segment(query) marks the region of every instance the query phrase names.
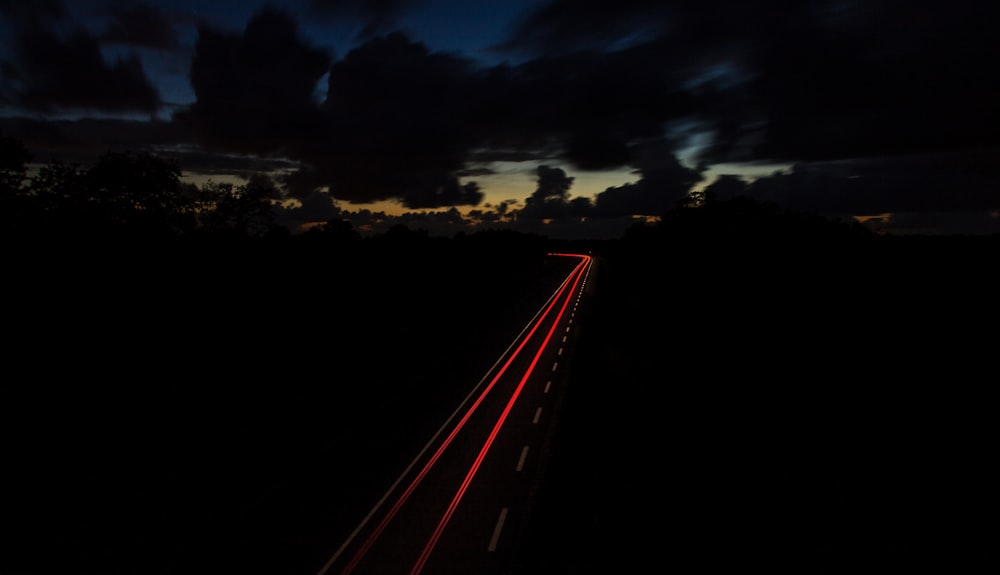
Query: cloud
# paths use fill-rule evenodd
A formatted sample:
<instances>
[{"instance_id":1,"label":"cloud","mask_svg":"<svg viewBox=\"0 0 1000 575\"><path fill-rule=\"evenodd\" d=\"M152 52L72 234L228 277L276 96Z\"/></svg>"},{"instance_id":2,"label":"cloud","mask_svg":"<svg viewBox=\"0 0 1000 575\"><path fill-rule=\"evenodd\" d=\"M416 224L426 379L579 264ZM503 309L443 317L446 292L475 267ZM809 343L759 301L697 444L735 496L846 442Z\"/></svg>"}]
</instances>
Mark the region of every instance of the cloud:
<instances>
[{"instance_id":1,"label":"cloud","mask_svg":"<svg viewBox=\"0 0 1000 575\"><path fill-rule=\"evenodd\" d=\"M539 165L537 169L538 178L537 179L538 186L529 199L535 201L544 201L551 199L566 200L569 196L569 190L575 178L567 176L564 170L560 168L554 168L544 165Z\"/></svg>"},{"instance_id":2,"label":"cloud","mask_svg":"<svg viewBox=\"0 0 1000 575\"><path fill-rule=\"evenodd\" d=\"M426 0L309 0L308 4L312 12L318 15L340 17L346 16L353 17L359 17L365 20L365 24L358 36L363 39L369 39L380 33L385 33L394 28L401 13L409 9L424 5Z\"/></svg>"},{"instance_id":3,"label":"cloud","mask_svg":"<svg viewBox=\"0 0 1000 575\"><path fill-rule=\"evenodd\" d=\"M884 1L845 7L831 15L833 22L818 17L797 23L798 34L786 33L768 42L759 39L757 57L753 60L755 77L749 87L766 123L758 157L809 161L903 154L921 154L994 145L994 135L1000 126L1000 117L992 111L1000 93L1000 72L993 63L1000 57L1000 47L991 39L1000 10L995 3L959 2L927 2L912 4Z\"/></svg>"},{"instance_id":4,"label":"cloud","mask_svg":"<svg viewBox=\"0 0 1000 575\"><path fill-rule=\"evenodd\" d=\"M843 214L925 213L957 210L983 214L986 222L1000 205L996 176L989 163L995 161L1000 120L994 104L1000 100L1000 45L994 40L1000 5L973 0L908 2L888 0L848 3L830 0L806 3L681 0L669 3L646 0L596 1L552 0L524 19L503 48L529 56L518 72L547 68L549 94L586 93L588 99L567 98L566 114L548 125L556 129L563 118L580 120L577 132L566 132L569 157L584 167L594 158L623 165L627 150L646 137L637 126L677 126L674 152L687 136L700 133L708 139L694 157L703 164L756 161L796 164L794 171L761 179L747 189L789 208ZM607 189L594 200L595 214L656 213L681 196L694 177L683 165L656 174L644 172L641 181ZM613 115L629 108L627 100L614 101L620 95L659 93L655 103L672 94L674 106L649 105L629 118ZM656 83L594 81L609 60L630 79L655 78ZM569 90L563 77L582 78L589 91ZM731 194L742 188L738 182L723 180L715 191ZM643 75L628 73L654 63Z\"/></svg>"},{"instance_id":5,"label":"cloud","mask_svg":"<svg viewBox=\"0 0 1000 575\"><path fill-rule=\"evenodd\" d=\"M19 139L32 151L36 161L46 163L56 161L66 163L92 163L108 151L142 151L160 155L163 150L176 150L175 146L183 141L184 135L176 126L168 122L138 120L98 119L47 120L35 118L11 117L0 117L0 130L6 135Z\"/></svg>"},{"instance_id":6,"label":"cloud","mask_svg":"<svg viewBox=\"0 0 1000 575\"><path fill-rule=\"evenodd\" d=\"M1000 69L993 64L1000 56L1000 44L993 42L995 22L1000 21L1000 5L974 0L905 2L892 0L847 3L833 0L805 3L683 0L669 3L641 0L608 2L553 0L522 22L509 43L542 58L572 47L579 53L613 53L626 67L640 57L681 76L697 97L690 117L700 119L716 138L708 161L757 160L811 161L906 153L924 153L990 145L1000 124L993 102L1000 100ZM643 23L624 50L620 31L635 30L636 23Z\"/></svg>"},{"instance_id":7,"label":"cloud","mask_svg":"<svg viewBox=\"0 0 1000 575\"><path fill-rule=\"evenodd\" d=\"M298 205L276 205L275 210L276 221L292 230L301 231L302 225L333 220L345 219L345 212L339 208L334 200L327 194L323 192L315 192L310 195L300 199Z\"/></svg>"},{"instance_id":8,"label":"cloud","mask_svg":"<svg viewBox=\"0 0 1000 575\"><path fill-rule=\"evenodd\" d=\"M60 3L45 3L29 10L4 3L3 11L9 22L11 33L8 39L8 56L0 59L0 77L4 81L0 93L0 100L15 107L34 112L65 112L84 111L113 113L138 112L153 115L161 106L160 94L146 75L139 57L133 53L108 63L103 57L99 40L81 27L62 34L52 24L61 21L63 13Z\"/></svg>"},{"instance_id":9,"label":"cloud","mask_svg":"<svg viewBox=\"0 0 1000 575\"><path fill-rule=\"evenodd\" d=\"M499 66L490 70L486 76L485 102L492 121L484 125L490 132L485 144L498 149L528 149L548 154L553 148L575 168L585 170L603 170L627 165L630 160L630 145L638 140L662 136L668 123L692 114L695 110L680 76L646 47L640 46L614 53L579 53L535 58L514 66Z\"/></svg>"},{"instance_id":10,"label":"cloud","mask_svg":"<svg viewBox=\"0 0 1000 575\"><path fill-rule=\"evenodd\" d=\"M448 178L435 187L421 186L413 188L411 193L403 197L403 206L413 209L428 208L434 208L442 206L477 205L483 200L484 195L476 182L467 182L463 184L456 178Z\"/></svg>"},{"instance_id":11,"label":"cloud","mask_svg":"<svg viewBox=\"0 0 1000 575\"><path fill-rule=\"evenodd\" d=\"M335 197L353 203L360 203L397 198L407 207L432 207L453 201L460 205L475 205L483 198L474 185L457 185L455 174L464 169L469 152L477 142L478 83L470 61L447 54L434 53L399 32L370 41L349 53L330 68L326 101L323 107L330 133L325 142L311 151L307 157Z\"/></svg>"},{"instance_id":12,"label":"cloud","mask_svg":"<svg viewBox=\"0 0 1000 575\"><path fill-rule=\"evenodd\" d=\"M658 217L677 205L703 177L701 170L687 167L680 163L673 151L671 145L663 139L657 139L636 146L636 159L633 163L641 177L637 182L611 187L596 195L594 203L594 215L600 217L616 217L638 215Z\"/></svg>"},{"instance_id":13,"label":"cloud","mask_svg":"<svg viewBox=\"0 0 1000 575\"><path fill-rule=\"evenodd\" d=\"M213 151L289 158L303 167L286 178L294 197L305 197L315 190L326 190L339 200L357 204L393 199L412 209L478 205L484 195L475 181L462 180L493 160L538 157L568 162L577 169L604 169L628 164L633 140L661 135L664 120L682 115L688 107L681 86L657 64L632 52L607 56L576 55L538 59L515 66L480 67L470 59L435 51L399 32L370 39L335 62L303 41L291 14L267 8L254 15L241 34L201 26L189 73L197 101L174 114L174 121L198 143ZM314 101L318 80L329 70L325 102ZM577 198L574 209L586 207Z\"/></svg>"},{"instance_id":14,"label":"cloud","mask_svg":"<svg viewBox=\"0 0 1000 575\"><path fill-rule=\"evenodd\" d=\"M729 174L720 174L713 182L705 187L705 194L721 200L728 200L741 195L746 195L749 183L739 175Z\"/></svg>"},{"instance_id":15,"label":"cloud","mask_svg":"<svg viewBox=\"0 0 1000 575\"><path fill-rule=\"evenodd\" d=\"M512 212L521 230L563 237L614 237L608 234L620 234L639 216L659 217L677 205L703 177L701 170L689 168L681 164L665 139L660 138L638 144L630 150L631 162L640 176L638 181L608 188L591 199L586 197L571 197L570 191L574 178L567 176L563 169L539 164L536 190L526 199L524 208Z\"/></svg>"},{"instance_id":16,"label":"cloud","mask_svg":"<svg viewBox=\"0 0 1000 575\"><path fill-rule=\"evenodd\" d=\"M112 19L101 36L102 42L124 44L133 46L167 50L172 50L179 46L179 36L168 16L158 7L143 3L131 3L114 6L109 12Z\"/></svg>"},{"instance_id":17,"label":"cloud","mask_svg":"<svg viewBox=\"0 0 1000 575\"><path fill-rule=\"evenodd\" d=\"M455 207L444 210L415 210L396 215L365 209L354 210L341 207L333 197L323 192L317 192L302 199L298 205L284 205L276 208L277 221L291 229L302 231L307 225L334 220L349 222L353 229L366 236L384 233L399 225L414 231L420 230L431 236L450 237L462 232L467 233L485 230L502 230L541 235L558 239L606 239L620 237L635 221L632 217L605 218L590 220L580 217L563 217L556 219L544 219L532 217L521 217L520 211L510 208L515 202L509 201L482 208L472 209L464 214Z\"/></svg>"},{"instance_id":18,"label":"cloud","mask_svg":"<svg viewBox=\"0 0 1000 575\"><path fill-rule=\"evenodd\" d=\"M1000 169L1000 151L979 151L824 162L797 163L787 172L757 179L747 187L746 193L759 200L771 202L796 210L829 214L876 215L892 212L910 212L914 213L988 211L1000 208Z\"/></svg>"},{"instance_id":19,"label":"cloud","mask_svg":"<svg viewBox=\"0 0 1000 575\"><path fill-rule=\"evenodd\" d=\"M509 40L496 48L505 51L526 51L534 53L559 54L597 49L622 48L664 35L668 28L668 10L665 2L653 0L617 0L613 2L589 0L553 0L526 15L518 22Z\"/></svg>"},{"instance_id":20,"label":"cloud","mask_svg":"<svg viewBox=\"0 0 1000 575\"><path fill-rule=\"evenodd\" d=\"M252 16L241 36L201 25L189 76L197 99L190 107L175 113L174 119L193 133L199 142L211 148L260 154L295 154L297 150L313 145L312 140L323 137L323 120L314 97L316 84L329 67L330 57L322 50L311 47L301 39L293 16L277 9L265 9Z\"/></svg>"},{"instance_id":21,"label":"cloud","mask_svg":"<svg viewBox=\"0 0 1000 575\"><path fill-rule=\"evenodd\" d=\"M570 199L569 191L575 178L567 176L563 169L551 167L546 165L539 165L537 169L537 186L534 192L525 201L525 205L517 214L518 219L544 219L585 218L590 212L590 201L585 198Z\"/></svg>"},{"instance_id":22,"label":"cloud","mask_svg":"<svg viewBox=\"0 0 1000 575\"><path fill-rule=\"evenodd\" d=\"M226 166L255 156L287 167L282 180L294 198L309 198L317 190L346 205L394 200L410 210L479 206L486 196L475 176L487 175L492 161L530 160L539 167L539 186L524 205L477 209L477 219L568 224L664 213L685 195L713 163L736 161L783 162L796 169L752 182L725 178L711 188L722 195L746 191L791 208L863 215L941 210L989 212L1000 207L991 163L1000 121L993 102L1000 101L1000 45L992 41L1000 4L965 0L949 2L883 0L855 3L827 0L806 3L713 1L553 0L525 18L504 47L519 54L513 63L487 66L457 54L434 52L411 35L390 31L397 18L420 2L312 1L311 8L338 17L358 14L373 26L372 33L338 59L305 41L293 15L270 7L255 14L241 31L201 26L189 74L197 101L176 113L170 129L152 128L175 152L198 158L182 138L224 155ZM101 59L98 38L139 46L141 38L125 34L145 29L146 46L171 44L167 16L139 3L116 15L103 36L58 34L52 24L70 25L57 2L22 3L0 0L0 10L12 25L14 49L4 58L2 95L8 104L41 106L39 110L94 108L106 111L157 109L160 101L135 56L111 64ZM597 171L623 167L635 168L638 179L587 198L569 196L573 180L562 170ZM50 137L78 137L87 132L59 125ZM130 126L107 137L133 138ZM705 142L697 153L684 149L692 140Z\"/></svg>"},{"instance_id":23,"label":"cloud","mask_svg":"<svg viewBox=\"0 0 1000 575\"><path fill-rule=\"evenodd\" d=\"M58 0L39 0L28 2L21 0L0 0L0 13L13 22L18 26L36 26L43 22L50 21L59 21L65 18L67 14L62 2Z\"/></svg>"}]
</instances>

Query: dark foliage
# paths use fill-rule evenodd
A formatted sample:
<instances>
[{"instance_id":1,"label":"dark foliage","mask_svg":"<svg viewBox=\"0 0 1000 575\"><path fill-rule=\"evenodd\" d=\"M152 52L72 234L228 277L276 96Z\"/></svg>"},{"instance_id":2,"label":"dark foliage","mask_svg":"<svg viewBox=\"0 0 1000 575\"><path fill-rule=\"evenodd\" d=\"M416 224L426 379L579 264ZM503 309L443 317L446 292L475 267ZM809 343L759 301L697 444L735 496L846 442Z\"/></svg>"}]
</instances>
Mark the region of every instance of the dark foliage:
<instances>
[{"instance_id":1,"label":"dark foliage","mask_svg":"<svg viewBox=\"0 0 1000 575\"><path fill-rule=\"evenodd\" d=\"M378 447L382 434L360 443L358 427L424 438L517 332L524 309L536 309L566 271L546 253L591 251L597 258L581 320L581 342L553 459L521 558L522 573L601 573L648 570L650 563L721 571L763 565L773 572L841 572L863 564L892 569L933 565L950 570L987 558L984 534L975 530L986 491L988 379L992 351L981 330L995 324L997 238L903 238L875 235L858 226L785 211L740 196L723 202L705 196L679 205L654 224L635 226L618 241L570 242L506 231L487 231L442 238L402 226L365 239L346 222L334 220L295 236L276 228L266 208L276 192L264 184L207 187L196 195L178 183L178 166L143 154L108 154L92 167L52 164L28 177L23 146L0 139L0 170L8 342L2 358L9 375L0 399L7 464L5 555L0 570L36 573L134 573L137 564L162 573L213 568L199 559L224 554L230 568L248 543L224 537L295 538L323 534L326 512L311 496L329 489L345 451ZM106 526L92 534L95 516Z\"/></svg>"}]
</instances>

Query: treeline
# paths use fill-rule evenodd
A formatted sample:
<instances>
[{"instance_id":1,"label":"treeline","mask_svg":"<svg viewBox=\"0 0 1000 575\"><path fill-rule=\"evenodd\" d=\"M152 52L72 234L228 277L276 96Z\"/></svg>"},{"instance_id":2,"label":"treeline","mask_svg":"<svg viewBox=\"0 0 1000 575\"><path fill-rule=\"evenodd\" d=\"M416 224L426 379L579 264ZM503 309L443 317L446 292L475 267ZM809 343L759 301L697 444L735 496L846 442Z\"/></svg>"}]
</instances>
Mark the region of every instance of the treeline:
<instances>
[{"instance_id":1,"label":"treeline","mask_svg":"<svg viewBox=\"0 0 1000 575\"><path fill-rule=\"evenodd\" d=\"M99 251L107 255L155 255L155 250L187 250L208 255L220 249L229 257L265 258L276 251L306 258L331 249L346 258L349 251L362 258L375 253L393 254L401 259L414 253L438 251L462 257L462 251L472 250L486 257L499 250L508 256L527 255L535 261L555 245L542 235L497 229L472 230L449 237L434 236L425 230L397 223L381 233L363 236L348 219L337 219L319 223L299 232L278 221L276 205L287 198L270 177L252 177L243 185L208 181L200 185L181 181L182 167L176 162L146 152L108 151L89 166L57 162L32 167L32 156L19 140L0 135L0 238L22 254L39 250Z\"/></svg>"},{"instance_id":2,"label":"treeline","mask_svg":"<svg viewBox=\"0 0 1000 575\"><path fill-rule=\"evenodd\" d=\"M0 145L0 227L7 238L26 237L35 240L49 239L82 241L106 239L155 240L200 234L260 237L285 231L275 221L271 203L281 197L275 185L267 179L251 179L247 184L209 183L200 187L181 182L181 165L145 152L106 152L91 166L52 162L29 172L31 156L22 143L12 138L1 137Z\"/></svg>"},{"instance_id":3,"label":"treeline","mask_svg":"<svg viewBox=\"0 0 1000 575\"><path fill-rule=\"evenodd\" d=\"M258 244L287 245L294 236L298 245L358 245L363 235L347 220L330 220L299 234L277 221L276 204L288 198L269 177L252 177L244 184L206 182L200 186L182 181L179 163L141 151L107 152L89 166L54 162L30 169L32 157L21 141L0 134L0 236L8 242L26 242L33 247L50 243L63 247L100 242L112 246L146 247L180 239L231 245L235 241L250 240ZM691 194L653 223L636 223L617 241L564 242L511 231L459 232L452 238L431 238L426 231L398 225L371 238L374 244L412 250L444 245L443 239L465 240L474 237L481 243L530 244L537 249L605 249L644 259L657 250L668 248L672 258L767 257L784 254L797 259L809 255L803 250L855 247L889 249L905 246L950 250L952 245L993 245L997 241L983 241L983 236L915 237L882 236L854 220L834 220L815 214L793 212L743 195L724 200L703 192Z\"/></svg>"}]
</instances>

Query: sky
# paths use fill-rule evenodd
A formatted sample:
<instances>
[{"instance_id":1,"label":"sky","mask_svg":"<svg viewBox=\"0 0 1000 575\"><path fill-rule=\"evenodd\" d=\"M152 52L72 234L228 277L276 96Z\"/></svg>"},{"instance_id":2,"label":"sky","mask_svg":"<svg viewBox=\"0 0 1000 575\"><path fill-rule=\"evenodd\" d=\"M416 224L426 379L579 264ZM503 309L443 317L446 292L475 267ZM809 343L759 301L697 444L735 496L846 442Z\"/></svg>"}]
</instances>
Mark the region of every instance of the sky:
<instances>
[{"instance_id":1,"label":"sky","mask_svg":"<svg viewBox=\"0 0 1000 575\"><path fill-rule=\"evenodd\" d=\"M805 0L800 2L701 0L311 0L263 2L228 0L0 0L0 132L22 140L38 161L90 162L108 150L147 150L179 161L188 182L240 182L265 173L287 194L280 220L297 229L331 219L350 219L360 231L376 231L396 223L444 234L493 226L570 238L618 237L633 221L655 219L693 190L709 190L722 200L740 193L793 210L858 221L886 233L1000 233L1000 106L1000 43L995 40L1000 4L975 0Z\"/></svg>"}]
</instances>

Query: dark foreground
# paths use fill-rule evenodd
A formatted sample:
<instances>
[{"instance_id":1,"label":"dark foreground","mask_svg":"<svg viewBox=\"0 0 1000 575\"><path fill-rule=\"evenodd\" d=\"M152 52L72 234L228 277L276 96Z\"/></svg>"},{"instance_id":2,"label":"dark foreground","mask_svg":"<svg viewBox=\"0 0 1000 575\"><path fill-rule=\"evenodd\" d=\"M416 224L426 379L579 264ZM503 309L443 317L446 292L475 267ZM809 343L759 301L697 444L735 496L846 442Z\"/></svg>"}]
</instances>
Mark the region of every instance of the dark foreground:
<instances>
[{"instance_id":1,"label":"dark foreground","mask_svg":"<svg viewBox=\"0 0 1000 575\"><path fill-rule=\"evenodd\" d=\"M746 245L624 244L601 246L552 454L514 570L517 575L667 571L712 572L753 567L786 573L928 569L962 573L995 561L995 543L987 527L995 516L993 457L997 292L994 244L917 243L774 251ZM355 421L390 414L397 424L359 448L378 453L398 430L416 438L418 421L397 419L433 388L423 375L465 357L469 368L481 361L470 348L525 304L535 279L549 271L534 244L428 258L425 246L360 263L349 253L301 254L291 260L264 252L236 258L202 254L193 259L132 261L124 268L81 253L32 260L12 272L3 397L4 490L0 499L0 574L313 574L342 534L326 531L337 516L365 511L343 507L332 494L366 484L366 476L349 483L339 463L350 458L342 433ZM479 327L478 334L449 331L454 324ZM455 405L446 393L428 404Z\"/></svg>"},{"instance_id":2,"label":"dark foreground","mask_svg":"<svg viewBox=\"0 0 1000 575\"><path fill-rule=\"evenodd\" d=\"M438 242L418 237L367 246L174 245L155 251L116 246L113 253L81 247L25 252L17 265L9 265L4 384L0 388L0 468L0 572L4 575L200 575L314 575L396 476L521 328L525 309L536 309L550 288L546 280L566 275L534 238Z\"/></svg>"},{"instance_id":3,"label":"dark foreground","mask_svg":"<svg viewBox=\"0 0 1000 575\"><path fill-rule=\"evenodd\" d=\"M598 296L587 320L546 486L531 538L520 561L519 575L650 572L713 573L751 568L784 573L904 572L916 570L969 573L995 568L997 546L989 527L996 510L996 473L991 471L996 429L993 402L997 285L988 269L994 244L920 243L907 244L814 252L796 248L764 257L750 249L703 249L661 267L649 267L648 253L620 254L598 263Z\"/></svg>"}]
</instances>

